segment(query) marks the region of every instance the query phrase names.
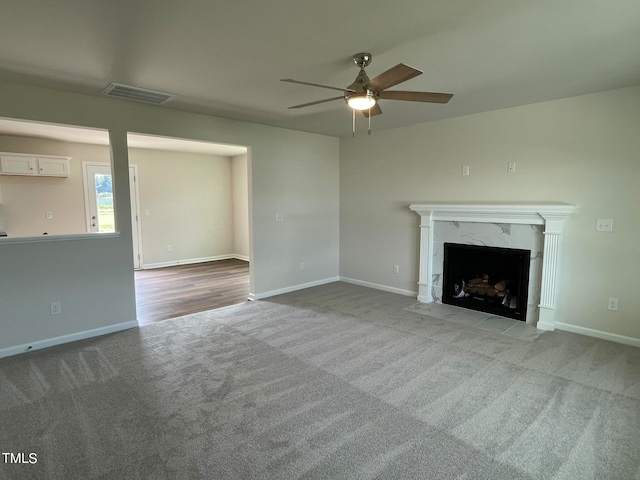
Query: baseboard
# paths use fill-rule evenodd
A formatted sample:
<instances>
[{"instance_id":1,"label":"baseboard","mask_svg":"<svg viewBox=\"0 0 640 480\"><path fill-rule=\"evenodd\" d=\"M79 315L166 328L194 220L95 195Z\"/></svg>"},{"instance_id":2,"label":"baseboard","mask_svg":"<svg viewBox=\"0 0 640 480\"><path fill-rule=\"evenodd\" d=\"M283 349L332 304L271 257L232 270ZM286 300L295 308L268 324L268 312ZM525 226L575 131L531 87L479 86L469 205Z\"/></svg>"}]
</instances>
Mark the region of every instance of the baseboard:
<instances>
[{"instance_id":1,"label":"baseboard","mask_svg":"<svg viewBox=\"0 0 640 480\"><path fill-rule=\"evenodd\" d=\"M418 293L419 292L415 292L397 288L379 284L364 281L346 277L340 276L339 280L344 282L375 289L412 297L417 297Z\"/></svg>"},{"instance_id":2,"label":"baseboard","mask_svg":"<svg viewBox=\"0 0 640 480\"><path fill-rule=\"evenodd\" d=\"M107 334L129 329L138 327L138 321L131 321L107 326L52 338L37 341L21 345L0 349L0 358L3 358L32 351L38 350L75 341L82 340Z\"/></svg>"},{"instance_id":3,"label":"baseboard","mask_svg":"<svg viewBox=\"0 0 640 480\"><path fill-rule=\"evenodd\" d=\"M606 332L602 331L559 322L555 322L555 326L557 330L561 330L610 341L633 346L640 347L640 339Z\"/></svg>"},{"instance_id":4,"label":"baseboard","mask_svg":"<svg viewBox=\"0 0 640 480\"><path fill-rule=\"evenodd\" d=\"M233 259L237 259L249 262L249 258L245 256L236 254L227 254L225 255L221 255L206 257L188 259L171 261L167 262L161 262L149 264L143 264L142 269L149 269L162 268L181 265L194 264L215 261Z\"/></svg>"},{"instance_id":5,"label":"baseboard","mask_svg":"<svg viewBox=\"0 0 640 480\"><path fill-rule=\"evenodd\" d=\"M257 294L250 293L249 300L259 300L270 297L304 289L322 285L339 281L339 277L332 277L320 280L292 286Z\"/></svg>"}]
</instances>

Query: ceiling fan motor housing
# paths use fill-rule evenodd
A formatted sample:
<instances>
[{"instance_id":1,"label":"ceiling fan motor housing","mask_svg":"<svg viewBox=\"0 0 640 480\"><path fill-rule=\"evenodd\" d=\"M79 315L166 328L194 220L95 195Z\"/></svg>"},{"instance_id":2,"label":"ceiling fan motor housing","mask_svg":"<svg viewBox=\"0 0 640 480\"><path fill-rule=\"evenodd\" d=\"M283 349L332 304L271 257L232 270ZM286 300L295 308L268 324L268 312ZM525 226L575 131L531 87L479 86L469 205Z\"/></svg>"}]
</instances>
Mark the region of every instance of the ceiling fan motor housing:
<instances>
[{"instance_id":1,"label":"ceiling fan motor housing","mask_svg":"<svg viewBox=\"0 0 640 480\"><path fill-rule=\"evenodd\" d=\"M364 68L361 68L360 72L352 84L347 87L349 89L358 92L365 92L366 88L369 84L370 80L365 71Z\"/></svg>"}]
</instances>

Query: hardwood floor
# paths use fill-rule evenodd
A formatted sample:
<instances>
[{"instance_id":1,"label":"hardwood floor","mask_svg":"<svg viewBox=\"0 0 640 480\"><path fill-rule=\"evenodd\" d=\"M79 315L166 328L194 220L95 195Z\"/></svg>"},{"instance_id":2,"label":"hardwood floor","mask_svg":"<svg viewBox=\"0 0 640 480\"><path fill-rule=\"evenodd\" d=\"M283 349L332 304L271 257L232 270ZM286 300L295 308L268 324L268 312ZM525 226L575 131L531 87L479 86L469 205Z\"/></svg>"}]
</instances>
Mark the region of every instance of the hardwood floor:
<instances>
[{"instance_id":1,"label":"hardwood floor","mask_svg":"<svg viewBox=\"0 0 640 480\"><path fill-rule=\"evenodd\" d=\"M136 271L135 273L137 316L141 325L198 312L222 307L247 301L249 290L249 263L241 260L230 259L212 262Z\"/></svg>"}]
</instances>

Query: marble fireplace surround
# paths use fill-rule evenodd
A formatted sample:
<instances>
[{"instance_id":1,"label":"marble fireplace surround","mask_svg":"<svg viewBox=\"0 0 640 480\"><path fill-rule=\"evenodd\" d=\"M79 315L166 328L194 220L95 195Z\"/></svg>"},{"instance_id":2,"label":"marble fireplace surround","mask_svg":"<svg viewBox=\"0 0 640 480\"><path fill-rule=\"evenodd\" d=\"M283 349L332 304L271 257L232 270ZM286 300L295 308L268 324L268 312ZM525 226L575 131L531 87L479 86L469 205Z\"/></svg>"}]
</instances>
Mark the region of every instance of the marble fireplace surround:
<instances>
[{"instance_id":1,"label":"marble fireplace surround","mask_svg":"<svg viewBox=\"0 0 640 480\"><path fill-rule=\"evenodd\" d=\"M431 303L440 301L434 293L436 291L442 259L437 251L435 233L437 224L447 229L441 222L456 222L450 225L457 227L461 224L492 224L501 230L510 234L513 227L517 229L519 225L532 226L531 231L541 230L540 246L541 252L535 252L534 247L530 248L533 256L542 262L540 274L536 274L533 267L530 282L538 283L529 286L537 293L529 298L539 299L537 314L534 318L528 314L527 322L543 330L555 330L557 283L561 252L562 235L566 218L577 210L577 206L564 203L435 203L413 204L409 208L421 216L420 227L421 231L419 273L419 290L417 299L422 302ZM488 244L480 238L466 238L455 242L465 244ZM535 242L535 232L532 237L527 241ZM508 246L495 244L489 246ZM511 248L522 248L516 245Z\"/></svg>"}]
</instances>

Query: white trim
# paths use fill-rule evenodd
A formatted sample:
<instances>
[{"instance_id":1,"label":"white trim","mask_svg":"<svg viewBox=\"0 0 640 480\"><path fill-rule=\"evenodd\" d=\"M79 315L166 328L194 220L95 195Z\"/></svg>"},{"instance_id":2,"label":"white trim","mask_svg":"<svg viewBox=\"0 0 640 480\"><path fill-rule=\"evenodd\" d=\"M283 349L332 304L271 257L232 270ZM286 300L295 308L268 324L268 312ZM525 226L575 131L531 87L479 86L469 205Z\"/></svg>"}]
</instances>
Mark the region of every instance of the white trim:
<instances>
[{"instance_id":1,"label":"white trim","mask_svg":"<svg viewBox=\"0 0 640 480\"><path fill-rule=\"evenodd\" d=\"M0 244L10 244L33 243L76 240L89 240L109 238L118 238L121 234L118 232L93 232L89 233L64 235L45 235L34 237L0 237Z\"/></svg>"},{"instance_id":2,"label":"white trim","mask_svg":"<svg viewBox=\"0 0 640 480\"><path fill-rule=\"evenodd\" d=\"M135 238L137 241L133 252L138 254L137 263L136 267L136 260L134 257L134 268L139 269L144 264L142 236L142 228L141 224L142 222L140 206L139 181L139 173L137 164L129 164L130 173L133 169L133 187L135 199L135 222L136 234ZM132 229L133 227L133 219L132 217ZM131 184L131 177L130 179L130 186ZM133 231L132 236L133 238Z\"/></svg>"},{"instance_id":3,"label":"white trim","mask_svg":"<svg viewBox=\"0 0 640 480\"><path fill-rule=\"evenodd\" d=\"M405 296L416 297L418 292L401 289L380 284L373 283L355 279L347 277L340 276L338 280L348 283L371 288L388 292L393 293L399 294Z\"/></svg>"},{"instance_id":4,"label":"white trim","mask_svg":"<svg viewBox=\"0 0 640 480\"><path fill-rule=\"evenodd\" d=\"M537 323L535 325L537 329L548 331L553 331L555 328L556 308L546 307L540 303L539 307Z\"/></svg>"},{"instance_id":5,"label":"white trim","mask_svg":"<svg viewBox=\"0 0 640 480\"><path fill-rule=\"evenodd\" d=\"M577 211L577 206L569 204L558 203L470 203L437 203L410 205L410 209L423 217L428 216L432 221L450 221L492 223L515 223L544 225L548 217L562 219Z\"/></svg>"},{"instance_id":6,"label":"white trim","mask_svg":"<svg viewBox=\"0 0 640 480\"><path fill-rule=\"evenodd\" d=\"M230 257L236 259L248 262L250 261L250 257L245 255L234 254Z\"/></svg>"},{"instance_id":7,"label":"white trim","mask_svg":"<svg viewBox=\"0 0 640 480\"><path fill-rule=\"evenodd\" d=\"M21 345L0 349L0 358L3 358L32 351L38 350L75 341L82 340L129 329L140 326L136 320L127 322L111 325L95 329L83 331L61 336L55 337Z\"/></svg>"},{"instance_id":8,"label":"white trim","mask_svg":"<svg viewBox=\"0 0 640 480\"><path fill-rule=\"evenodd\" d=\"M341 279L338 277L332 277L303 284L294 285L292 286L257 294L250 293L248 299L252 301L255 300L259 300L270 297L304 289L322 285L339 281Z\"/></svg>"},{"instance_id":9,"label":"white trim","mask_svg":"<svg viewBox=\"0 0 640 480\"><path fill-rule=\"evenodd\" d=\"M574 325L560 322L556 322L555 326L557 330L561 330L569 332L597 338L636 347L640 347L640 339L606 332L602 331Z\"/></svg>"},{"instance_id":10,"label":"white trim","mask_svg":"<svg viewBox=\"0 0 640 480\"><path fill-rule=\"evenodd\" d=\"M221 255L206 257L188 259L171 261L167 262L162 262L147 264L142 265L141 269L151 269L182 265L190 264L203 263L207 262L231 259L237 259L247 261L249 261L250 258L234 254L224 254L226 255Z\"/></svg>"},{"instance_id":11,"label":"white trim","mask_svg":"<svg viewBox=\"0 0 640 480\"><path fill-rule=\"evenodd\" d=\"M85 224L86 231L89 233L93 233L91 229L91 225L90 218L91 214L89 208L90 203L90 198L88 186L88 174L87 169L90 164L97 164L98 162L83 161L81 164L82 172L83 184L82 184L84 200Z\"/></svg>"}]
</instances>

